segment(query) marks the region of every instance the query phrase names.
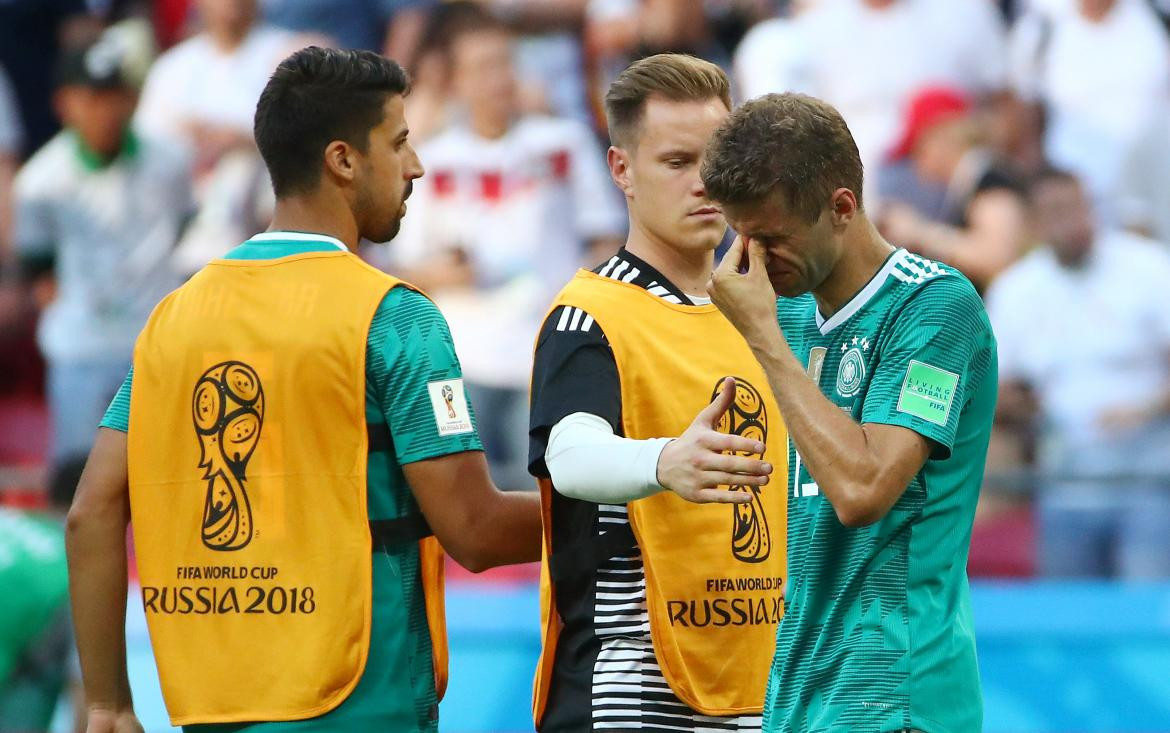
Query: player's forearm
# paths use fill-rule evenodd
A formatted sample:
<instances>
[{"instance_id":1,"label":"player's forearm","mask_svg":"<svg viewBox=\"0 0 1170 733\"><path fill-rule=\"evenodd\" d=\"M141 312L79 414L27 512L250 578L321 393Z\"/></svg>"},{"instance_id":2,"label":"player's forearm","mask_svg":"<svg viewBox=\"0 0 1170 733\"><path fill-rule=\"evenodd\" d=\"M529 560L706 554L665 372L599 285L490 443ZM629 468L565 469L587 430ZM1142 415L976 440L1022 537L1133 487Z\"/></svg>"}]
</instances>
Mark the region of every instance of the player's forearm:
<instances>
[{"instance_id":1,"label":"player's forearm","mask_svg":"<svg viewBox=\"0 0 1170 733\"><path fill-rule=\"evenodd\" d=\"M823 395L788 346L778 328L752 337L749 344L764 369L782 414L786 428L794 443L804 465L839 515L845 517L864 512L874 494L874 483L881 474L881 463L873 453L863 428Z\"/></svg>"},{"instance_id":2,"label":"player's forearm","mask_svg":"<svg viewBox=\"0 0 1170 733\"><path fill-rule=\"evenodd\" d=\"M545 455L545 462L556 491L570 498L604 504L624 504L662 491L657 475L660 456L669 439L638 440L617 436L607 421L595 415L580 412L564 417L551 430Z\"/></svg>"},{"instance_id":3,"label":"player's forearm","mask_svg":"<svg viewBox=\"0 0 1170 733\"><path fill-rule=\"evenodd\" d=\"M76 506L70 513L66 534L72 613L88 708L119 712L132 709L131 696L126 668L125 617L127 594L127 566L125 536L127 521L125 511L119 507L94 508Z\"/></svg>"},{"instance_id":4,"label":"player's forearm","mask_svg":"<svg viewBox=\"0 0 1170 733\"><path fill-rule=\"evenodd\" d=\"M485 514L480 523L479 530L483 539L476 568L468 568L477 571L496 566L539 561L541 554L542 530L539 492L534 491L514 491L510 492L498 492L491 511Z\"/></svg>"}]
</instances>

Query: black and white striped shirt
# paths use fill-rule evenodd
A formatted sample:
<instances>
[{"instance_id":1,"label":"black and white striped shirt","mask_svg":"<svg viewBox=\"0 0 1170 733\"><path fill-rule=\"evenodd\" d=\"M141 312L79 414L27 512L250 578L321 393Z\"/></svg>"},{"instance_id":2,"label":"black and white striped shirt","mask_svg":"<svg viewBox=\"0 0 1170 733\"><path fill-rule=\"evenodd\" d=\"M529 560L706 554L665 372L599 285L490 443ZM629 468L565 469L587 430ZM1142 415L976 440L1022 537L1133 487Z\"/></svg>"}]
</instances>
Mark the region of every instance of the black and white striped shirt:
<instances>
[{"instance_id":1,"label":"black and white striped shirt","mask_svg":"<svg viewBox=\"0 0 1170 733\"><path fill-rule=\"evenodd\" d=\"M605 560L595 571L556 583L557 606L566 624L559 641L551 701L542 727L547 730L734 731L759 731L761 717L719 718L697 714L673 695L658 666L651 643L643 562L637 547ZM548 477L543 458L550 429L564 417L580 411L606 418L618 435L622 434L620 382L612 350L599 324L580 308L563 306L549 314L538 339L533 376L530 470L537 477ZM574 500L552 492L553 553L628 523L627 507ZM593 271L600 275L634 284L671 303L691 305L693 301L651 266L623 249Z\"/></svg>"}]
</instances>

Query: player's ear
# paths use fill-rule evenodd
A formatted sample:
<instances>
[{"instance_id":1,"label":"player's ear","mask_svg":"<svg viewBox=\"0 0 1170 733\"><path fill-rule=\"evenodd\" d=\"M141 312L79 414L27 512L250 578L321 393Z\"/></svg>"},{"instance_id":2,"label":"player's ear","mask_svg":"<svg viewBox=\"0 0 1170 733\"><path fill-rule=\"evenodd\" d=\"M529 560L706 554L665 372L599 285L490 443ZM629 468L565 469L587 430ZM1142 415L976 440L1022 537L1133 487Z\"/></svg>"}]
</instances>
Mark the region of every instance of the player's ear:
<instances>
[{"instance_id":1,"label":"player's ear","mask_svg":"<svg viewBox=\"0 0 1170 733\"><path fill-rule=\"evenodd\" d=\"M607 152L607 161L613 181L626 196L632 196L632 185L630 180L629 167L630 157L626 150L612 145Z\"/></svg>"},{"instance_id":2,"label":"player's ear","mask_svg":"<svg viewBox=\"0 0 1170 733\"><path fill-rule=\"evenodd\" d=\"M346 182L352 182L355 178L357 166L356 152L347 142L340 140L333 140L325 148L323 161L326 172L334 178Z\"/></svg>"},{"instance_id":3,"label":"player's ear","mask_svg":"<svg viewBox=\"0 0 1170 733\"><path fill-rule=\"evenodd\" d=\"M832 218L832 223L835 228L847 226L858 212L859 207L856 194L848 188L838 188L832 195L830 209L830 214Z\"/></svg>"}]
</instances>

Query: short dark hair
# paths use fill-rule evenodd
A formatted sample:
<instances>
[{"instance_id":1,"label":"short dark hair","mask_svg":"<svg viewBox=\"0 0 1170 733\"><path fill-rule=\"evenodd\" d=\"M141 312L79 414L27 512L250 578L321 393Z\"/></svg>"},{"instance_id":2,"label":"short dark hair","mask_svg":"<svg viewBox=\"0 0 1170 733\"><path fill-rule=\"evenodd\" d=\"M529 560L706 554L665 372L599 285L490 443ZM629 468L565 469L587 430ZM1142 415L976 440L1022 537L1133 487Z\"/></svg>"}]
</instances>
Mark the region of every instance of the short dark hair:
<instances>
[{"instance_id":1,"label":"short dark hair","mask_svg":"<svg viewBox=\"0 0 1170 733\"><path fill-rule=\"evenodd\" d=\"M481 2L456 2L453 7L447 10L448 16L445 32L446 36L446 51L449 55L456 44L468 36L484 33L493 33L508 36L512 36L512 29L501 19L489 10L485 8Z\"/></svg>"},{"instance_id":2,"label":"short dark hair","mask_svg":"<svg viewBox=\"0 0 1170 733\"><path fill-rule=\"evenodd\" d=\"M254 137L269 172L276 197L311 191L320 181L323 149L333 140L343 140L364 152L367 148L370 131L384 120L384 105L388 95L405 95L409 89L408 79L402 68L393 61L370 51L329 49L311 46L297 51L280 63L260 96L254 119Z\"/></svg>"},{"instance_id":3,"label":"short dark hair","mask_svg":"<svg viewBox=\"0 0 1170 733\"><path fill-rule=\"evenodd\" d=\"M659 96L674 102L697 101L718 98L731 110L730 83L725 73L713 63L685 54L666 53L650 56L636 61L620 73L610 86L605 97L605 108L611 142L619 146L629 146L633 141L634 133L642 118L647 100L653 96Z\"/></svg>"},{"instance_id":4,"label":"short dark hair","mask_svg":"<svg viewBox=\"0 0 1170 733\"><path fill-rule=\"evenodd\" d=\"M412 70L416 70L420 60L430 54L439 53L444 59L448 58L453 40L473 30L485 27L493 27L500 23L496 17L479 2L474 0L448 0L435 7L429 14L420 36Z\"/></svg>"},{"instance_id":5,"label":"short dark hair","mask_svg":"<svg viewBox=\"0 0 1170 733\"><path fill-rule=\"evenodd\" d=\"M815 222L829 203L832 193L839 188L847 188L855 194L859 208L862 202L863 168L857 146L842 115L832 106L818 99L802 94L787 93L766 95L747 102L733 112L708 143L701 175L707 195L711 200L725 204L755 203L776 190L782 192L792 210L806 222Z\"/></svg>"}]
</instances>

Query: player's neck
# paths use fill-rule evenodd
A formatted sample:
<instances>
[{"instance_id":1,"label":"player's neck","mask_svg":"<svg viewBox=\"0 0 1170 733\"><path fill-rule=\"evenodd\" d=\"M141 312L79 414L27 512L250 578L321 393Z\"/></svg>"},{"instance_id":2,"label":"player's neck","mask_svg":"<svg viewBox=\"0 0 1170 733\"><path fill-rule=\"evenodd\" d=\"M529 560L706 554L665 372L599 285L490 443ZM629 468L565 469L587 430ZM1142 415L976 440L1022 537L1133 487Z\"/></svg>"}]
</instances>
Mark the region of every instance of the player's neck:
<instances>
[{"instance_id":1,"label":"player's neck","mask_svg":"<svg viewBox=\"0 0 1170 733\"><path fill-rule=\"evenodd\" d=\"M642 230L635 222L631 222L630 233L625 246L628 252L642 260L662 274L668 281L685 294L706 297L706 286L713 268L713 250L703 251L689 251L674 247Z\"/></svg>"},{"instance_id":2,"label":"player's neck","mask_svg":"<svg viewBox=\"0 0 1170 733\"><path fill-rule=\"evenodd\" d=\"M825 281L813 291L821 315L828 319L843 307L869 283L885 263L895 248L884 240L869 220L863 216L859 216L850 224L841 258Z\"/></svg>"},{"instance_id":3,"label":"player's neck","mask_svg":"<svg viewBox=\"0 0 1170 733\"><path fill-rule=\"evenodd\" d=\"M357 225L348 208L341 210L317 196L292 196L277 199L269 231L290 231L322 234L338 239L352 252L356 252L360 238Z\"/></svg>"}]
</instances>

